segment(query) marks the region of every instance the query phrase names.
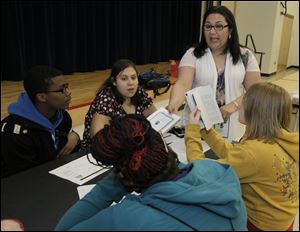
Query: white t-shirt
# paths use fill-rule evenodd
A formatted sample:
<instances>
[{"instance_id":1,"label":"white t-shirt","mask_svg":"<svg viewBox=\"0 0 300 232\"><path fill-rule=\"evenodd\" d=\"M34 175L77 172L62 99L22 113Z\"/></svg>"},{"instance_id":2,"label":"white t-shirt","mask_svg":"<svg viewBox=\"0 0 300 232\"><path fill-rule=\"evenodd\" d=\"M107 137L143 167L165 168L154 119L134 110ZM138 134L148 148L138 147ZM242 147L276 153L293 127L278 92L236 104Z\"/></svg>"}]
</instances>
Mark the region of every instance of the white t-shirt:
<instances>
[{"instance_id":1,"label":"white t-shirt","mask_svg":"<svg viewBox=\"0 0 300 232\"><path fill-rule=\"evenodd\" d=\"M246 48L241 48L241 53L243 54L247 51L249 52L248 61L246 68L246 72L260 72L259 66L257 61L251 50L250 50ZM185 66L189 66L195 68L196 64L196 60L199 58L196 58L193 52L194 52L194 48L193 47L189 49L188 49L182 58L180 62L179 67Z\"/></svg>"},{"instance_id":2,"label":"white t-shirt","mask_svg":"<svg viewBox=\"0 0 300 232\"><path fill-rule=\"evenodd\" d=\"M229 52L226 55L226 61L224 69L225 85L224 93L225 97L225 104L229 104L228 103L243 95L245 91L243 83L246 72L260 72L259 66L254 55L249 49L240 47L242 56L246 60L245 63L240 61L235 65L232 62L232 58ZM189 48L182 58L180 62L179 67L187 66L195 68L195 76L193 82L192 89L199 86L210 85L216 94L218 76L217 69L212 55L210 50L206 48L206 53L200 58L196 58L193 53L195 48ZM226 137L228 141L238 141L243 134L244 134L245 126L238 122L238 112L236 112L231 115L230 120L228 120L228 132ZM188 115L190 111L188 107L185 107L182 118L182 124L184 127L188 119Z\"/></svg>"}]
</instances>

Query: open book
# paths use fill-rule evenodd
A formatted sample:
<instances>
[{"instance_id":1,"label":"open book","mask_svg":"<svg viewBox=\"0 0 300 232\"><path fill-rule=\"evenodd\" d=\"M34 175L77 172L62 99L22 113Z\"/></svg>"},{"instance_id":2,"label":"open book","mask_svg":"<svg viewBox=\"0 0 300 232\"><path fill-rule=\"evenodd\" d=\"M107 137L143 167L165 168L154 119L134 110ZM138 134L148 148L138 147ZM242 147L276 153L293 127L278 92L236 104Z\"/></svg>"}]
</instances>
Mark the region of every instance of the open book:
<instances>
[{"instance_id":1,"label":"open book","mask_svg":"<svg viewBox=\"0 0 300 232\"><path fill-rule=\"evenodd\" d=\"M159 132L164 133L168 132L180 119L180 116L179 116L175 114L170 114L166 109L161 107L162 108L160 108L149 116L148 117L147 119L150 121L152 128Z\"/></svg>"},{"instance_id":2,"label":"open book","mask_svg":"<svg viewBox=\"0 0 300 232\"><path fill-rule=\"evenodd\" d=\"M205 127L207 131L208 130L213 127L214 124L223 123L224 121L212 90L210 86L206 86L201 86L190 90L190 91L186 92L186 100L189 107L192 112L197 105L201 112L200 127L203 128Z\"/></svg>"}]
</instances>

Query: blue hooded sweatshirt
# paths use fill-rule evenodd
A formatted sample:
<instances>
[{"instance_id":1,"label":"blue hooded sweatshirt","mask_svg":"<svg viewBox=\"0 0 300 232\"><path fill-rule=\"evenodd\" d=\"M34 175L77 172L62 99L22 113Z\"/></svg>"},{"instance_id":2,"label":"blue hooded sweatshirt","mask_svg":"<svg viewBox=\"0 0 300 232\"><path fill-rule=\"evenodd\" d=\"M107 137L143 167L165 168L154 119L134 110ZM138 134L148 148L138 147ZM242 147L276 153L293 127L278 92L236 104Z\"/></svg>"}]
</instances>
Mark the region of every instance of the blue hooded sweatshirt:
<instances>
[{"instance_id":1,"label":"blue hooded sweatshirt","mask_svg":"<svg viewBox=\"0 0 300 232\"><path fill-rule=\"evenodd\" d=\"M165 181L154 184L139 195L127 194L123 200L116 205L110 206L113 201L117 201L123 196L125 191L115 174L113 173L98 182L91 192L78 202L66 213L57 226L55 230L170 230L237 230L239 231L246 230L246 211L241 194L240 184L236 175L231 166L218 163L212 160L200 160L183 166L191 169L188 174L176 181Z\"/></svg>"},{"instance_id":2,"label":"blue hooded sweatshirt","mask_svg":"<svg viewBox=\"0 0 300 232\"><path fill-rule=\"evenodd\" d=\"M56 114L56 119L54 123L50 122L48 118L47 118L39 112L33 104L26 92L22 92L19 96L18 101L9 105L8 110L9 114L14 114L20 116L36 123L42 126L45 130L49 132L52 138L55 148L57 150L58 142L55 135L55 130L63 120L63 114L61 110L58 110Z\"/></svg>"}]
</instances>

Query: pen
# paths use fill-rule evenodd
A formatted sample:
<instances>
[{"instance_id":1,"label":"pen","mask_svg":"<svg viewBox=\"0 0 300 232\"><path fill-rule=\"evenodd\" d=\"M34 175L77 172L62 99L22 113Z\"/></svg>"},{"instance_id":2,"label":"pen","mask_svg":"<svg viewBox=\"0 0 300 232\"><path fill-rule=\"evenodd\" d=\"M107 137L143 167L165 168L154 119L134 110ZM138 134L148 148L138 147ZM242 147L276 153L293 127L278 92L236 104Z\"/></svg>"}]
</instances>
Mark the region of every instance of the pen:
<instances>
[{"instance_id":1,"label":"pen","mask_svg":"<svg viewBox=\"0 0 300 232\"><path fill-rule=\"evenodd\" d=\"M164 136L161 137L166 138L172 136L170 135L172 134L168 134Z\"/></svg>"},{"instance_id":2,"label":"pen","mask_svg":"<svg viewBox=\"0 0 300 232\"><path fill-rule=\"evenodd\" d=\"M101 169L96 171L80 179L80 181L81 181L93 175L94 174L99 172L103 170L104 168Z\"/></svg>"}]
</instances>

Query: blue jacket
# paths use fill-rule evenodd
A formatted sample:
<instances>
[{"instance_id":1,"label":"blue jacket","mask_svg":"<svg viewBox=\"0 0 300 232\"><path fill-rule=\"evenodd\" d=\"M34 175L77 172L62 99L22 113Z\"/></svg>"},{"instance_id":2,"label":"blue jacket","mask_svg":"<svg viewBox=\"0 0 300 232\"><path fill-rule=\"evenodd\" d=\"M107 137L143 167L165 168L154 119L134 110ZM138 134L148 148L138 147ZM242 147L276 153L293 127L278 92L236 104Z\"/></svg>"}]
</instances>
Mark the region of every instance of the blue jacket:
<instances>
[{"instance_id":1,"label":"blue jacket","mask_svg":"<svg viewBox=\"0 0 300 232\"><path fill-rule=\"evenodd\" d=\"M19 97L18 101L9 105L8 110L9 113L12 114L25 118L35 123L40 125L46 130L50 133L51 137L52 137L55 148L57 148L58 141L56 141L55 134L55 130L61 122L62 122L63 118L62 110L58 110L56 115L56 119L54 123L50 122L48 118L47 118L39 112L33 104L26 92L22 92Z\"/></svg>"},{"instance_id":2,"label":"blue jacket","mask_svg":"<svg viewBox=\"0 0 300 232\"><path fill-rule=\"evenodd\" d=\"M68 135L72 127L72 119L66 110L58 110L53 124L36 109L27 94L23 92L21 93L17 102L10 105L8 109L9 115L1 121L1 178L5 177L38 165L55 159L60 150L64 147L68 140ZM78 150L77 146L74 151Z\"/></svg>"},{"instance_id":3,"label":"blue jacket","mask_svg":"<svg viewBox=\"0 0 300 232\"><path fill-rule=\"evenodd\" d=\"M240 184L238 179L231 166L220 164L211 160L201 160L188 164L185 168L192 166L188 174L176 181L166 181L155 184L147 189L139 195L127 194L123 200L119 203L110 207L110 204L114 201L118 202L126 192L113 172L98 182L91 192L73 206L63 217L57 225L56 230L246 230L246 211L241 194Z\"/></svg>"}]
</instances>

